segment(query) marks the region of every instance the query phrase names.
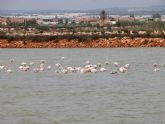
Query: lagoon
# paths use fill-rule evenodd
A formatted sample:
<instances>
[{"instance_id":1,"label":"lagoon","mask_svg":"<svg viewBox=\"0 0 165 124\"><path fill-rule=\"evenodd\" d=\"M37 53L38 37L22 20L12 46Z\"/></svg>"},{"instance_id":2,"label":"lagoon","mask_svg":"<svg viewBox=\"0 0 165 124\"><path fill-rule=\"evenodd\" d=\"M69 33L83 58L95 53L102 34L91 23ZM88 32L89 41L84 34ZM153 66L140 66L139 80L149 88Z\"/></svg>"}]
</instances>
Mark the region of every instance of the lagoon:
<instances>
[{"instance_id":1,"label":"lagoon","mask_svg":"<svg viewBox=\"0 0 165 124\"><path fill-rule=\"evenodd\" d=\"M163 66L165 62L165 48L101 48L99 49L0 49L0 64L7 64L14 72L10 74L0 71L0 124L164 124L165 122L165 75L165 69ZM60 63L65 66L84 66L85 61L89 60L93 63L103 63L103 66L107 68L106 73L85 74L75 73L67 74L55 73L53 68L51 71L46 71L42 73L33 73L32 71L24 72L20 72L18 69L19 64L24 61L28 62L33 61L36 63L42 59L46 60L46 64L53 66L57 63ZM121 65L129 63L131 66L129 72L122 74L121 73L114 75L110 74L110 71L117 69L111 64L116 61ZM153 72L153 63L157 63L160 67L160 73ZM12 57L15 61L12 66L9 61ZM111 63L110 65L104 65L105 61L107 61ZM60 59L61 57L65 57L65 59Z\"/></svg>"}]
</instances>

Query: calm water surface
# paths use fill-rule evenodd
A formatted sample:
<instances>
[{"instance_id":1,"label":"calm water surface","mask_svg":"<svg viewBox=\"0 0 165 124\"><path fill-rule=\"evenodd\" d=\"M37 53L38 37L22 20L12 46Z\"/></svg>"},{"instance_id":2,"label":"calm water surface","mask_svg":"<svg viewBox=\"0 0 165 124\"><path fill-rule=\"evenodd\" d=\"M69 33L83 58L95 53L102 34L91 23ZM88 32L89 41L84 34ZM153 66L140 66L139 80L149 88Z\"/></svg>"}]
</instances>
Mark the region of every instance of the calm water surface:
<instances>
[{"instance_id":1,"label":"calm water surface","mask_svg":"<svg viewBox=\"0 0 165 124\"><path fill-rule=\"evenodd\" d=\"M0 71L0 124L165 124L165 69L162 65L160 68L161 69L159 73L153 72L153 63L157 63L161 65L165 63L165 48L137 48L139 49L131 48L125 49L0 49L0 64L5 64L11 67L14 71L11 75ZM18 71L18 65L23 61L27 62L32 61L36 62L44 58L49 66L59 62L67 66L82 66L87 59L94 63L103 63L106 61L112 62L117 61L122 64L130 63L131 67L128 73L113 75L109 73L114 69L111 64L105 67L109 70L105 73L87 74L74 73L72 74L56 74L53 70L41 73L23 72ZM14 58L15 60L14 66L9 63L9 58ZM66 58L63 60L59 59L62 55Z\"/></svg>"}]
</instances>

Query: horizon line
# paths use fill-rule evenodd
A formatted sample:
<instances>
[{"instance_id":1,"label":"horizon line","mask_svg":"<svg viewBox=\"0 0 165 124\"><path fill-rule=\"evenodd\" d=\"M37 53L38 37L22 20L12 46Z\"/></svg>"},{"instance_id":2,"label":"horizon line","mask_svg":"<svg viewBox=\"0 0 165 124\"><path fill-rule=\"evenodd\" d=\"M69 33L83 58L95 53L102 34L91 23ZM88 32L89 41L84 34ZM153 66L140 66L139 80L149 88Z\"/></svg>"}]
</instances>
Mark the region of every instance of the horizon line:
<instances>
[{"instance_id":1,"label":"horizon line","mask_svg":"<svg viewBox=\"0 0 165 124\"><path fill-rule=\"evenodd\" d=\"M91 8L87 9L2 9L4 10L0 9L0 11L88 11L99 10L114 9L121 9L119 8L123 9L127 9L130 8L128 9L132 8L130 9L137 8L142 8L157 7L165 7L165 5L153 5L151 6L141 6L143 7L139 6L126 6L128 7L124 6L123 7L121 6L112 7L106 8L108 7L104 8L97 8L89 9Z\"/></svg>"}]
</instances>

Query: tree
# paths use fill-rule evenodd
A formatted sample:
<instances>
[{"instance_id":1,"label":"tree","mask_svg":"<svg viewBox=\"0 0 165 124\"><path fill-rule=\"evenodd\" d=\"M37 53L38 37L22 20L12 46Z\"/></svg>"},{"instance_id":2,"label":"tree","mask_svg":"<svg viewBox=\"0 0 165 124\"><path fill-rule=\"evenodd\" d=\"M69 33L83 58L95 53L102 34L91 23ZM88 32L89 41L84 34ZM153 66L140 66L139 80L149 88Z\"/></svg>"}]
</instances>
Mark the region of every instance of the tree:
<instances>
[{"instance_id":1,"label":"tree","mask_svg":"<svg viewBox=\"0 0 165 124\"><path fill-rule=\"evenodd\" d=\"M69 19L67 17L65 20L65 25L68 25Z\"/></svg>"},{"instance_id":2,"label":"tree","mask_svg":"<svg viewBox=\"0 0 165 124\"><path fill-rule=\"evenodd\" d=\"M151 16L155 19L156 18L161 18L161 15L158 13L154 14Z\"/></svg>"},{"instance_id":3,"label":"tree","mask_svg":"<svg viewBox=\"0 0 165 124\"><path fill-rule=\"evenodd\" d=\"M58 19L58 24L63 24L63 19L61 18Z\"/></svg>"},{"instance_id":4,"label":"tree","mask_svg":"<svg viewBox=\"0 0 165 124\"><path fill-rule=\"evenodd\" d=\"M135 15L134 14L130 14L131 19L132 18L135 18Z\"/></svg>"},{"instance_id":5,"label":"tree","mask_svg":"<svg viewBox=\"0 0 165 124\"><path fill-rule=\"evenodd\" d=\"M103 9L100 13L100 21L101 19L103 26L104 24L104 23L107 18L107 12L104 10Z\"/></svg>"},{"instance_id":6,"label":"tree","mask_svg":"<svg viewBox=\"0 0 165 124\"><path fill-rule=\"evenodd\" d=\"M11 22L9 16L6 20L8 26L10 23Z\"/></svg>"}]
</instances>

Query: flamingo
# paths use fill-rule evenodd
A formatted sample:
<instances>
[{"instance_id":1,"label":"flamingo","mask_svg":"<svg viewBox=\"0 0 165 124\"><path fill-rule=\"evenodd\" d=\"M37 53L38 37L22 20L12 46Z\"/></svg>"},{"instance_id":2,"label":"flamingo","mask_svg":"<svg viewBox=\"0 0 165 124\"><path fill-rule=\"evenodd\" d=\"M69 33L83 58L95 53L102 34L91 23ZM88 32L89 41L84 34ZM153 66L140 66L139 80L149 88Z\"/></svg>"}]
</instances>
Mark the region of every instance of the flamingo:
<instances>
[{"instance_id":1,"label":"flamingo","mask_svg":"<svg viewBox=\"0 0 165 124\"><path fill-rule=\"evenodd\" d=\"M72 67L67 67L66 69L71 73L75 72L75 69Z\"/></svg>"},{"instance_id":2,"label":"flamingo","mask_svg":"<svg viewBox=\"0 0 165 124\"><path fill-rule=\"evenodd\" d=\"M14 72L10 69L7 69L6 72L8 73L12 73Z\"/></svg>"},{"instance_id":3,"label":"flamingo","mask_svg":"<svg viewBox=\"0 0 165 124\"><path fill-rule=\"evenodd\" d=\"M40 60L41 63L45 63L47 61L45 60Z\"/></svg>"},{"instance_id":4,"label":"flamingo","mask_svg":"<svg viewBox=\"0 0 165 124\"><path fill-rule=\"evenodd\" d=\"M123 66L127 69L131 68L130 67L130 64L126 64Z\"/></svg>"},{"instance_id":5,"label":"flamingo","mask_svg":"<svg viewBox=\"0 0 165 124\"><path fill-rule=\"evenodd\" d=\"M154 62L153 67L157 68L155 67L158 67L158 65L159 64L155 63Z\"/></svg>"},{"instance_id":6,"label":"flamingo","mask_svg":"<svg viewBox=\"0 0 165 124\"><path fill-rule=\"evenodd\" d=\"M115 71L112 71L109 73L113 74L117 74L119 72Z\"/></svg>"},{"instance_id":7,"label":"flamingo","mask_svg":"<svg viewBox=\"0 0 165 124\"><path fill-rule=\"evenodd\" d=\"M22 62L21 64L22 66L26 66L28 64L26 62Z\"/></svg>"},{"instance_id":8,"label":"flamingo","mask_svg":"<svg viewBox=\"0 0 165 124\"><path fill-rule=\"evenodd\" d=\"M101 73L102 72L105 72L107 70L104 68L100 68Z\"/></svg>"},{"instance_id":9,"label":"flamingo","mask_svg":"<svg viewBox=\"0 0 165 124\"><path fill-rule=\"evenodd\" d=\"M60 66L61 68L61 64L60 63L56 63L55 66L59 68Z\"/></svg>"},{"instance_id":10,"label":"flamingo","mask_svg":"<svg viewBox=\"0 0 165 124\"><path fill-rule=\"evenodd\" d=\"M123 73L127 72L127 69L124 67L120 67L119 70L122 74Z\"/></svg>"},{"instance_id":11,"label":"flamingo","mask_svg":"<svg viewBox=\"0 0 165 124\"><path fill-rule=\"evenodd\" d=\"M160 68L156 67L155 69L154 67L154 72L159 72L160 70Z\"/></svg>"},{"instance_id":12,"label":"flamingo","mask_svg":"<svg viewBox=\"0 0 165 124\"><path fill-rule=\"evenodd\" d=\"M47 69L50 70L53 68L50 66L48 66Z\"/></svg>"},{"instance_id":13,"label":"flamingo","mask_svg":"<svg viewBox=\"0 0 165 124\"><path fill-rule=\"evenodd\" d=\"M109 62L107 61L106 60L105 65L109 65Z\"/></svg>"},{"instance_id":14,"label":"flamingo","mask_svg":"<svg viewBox=\"0 0 165 124\"><path fill-rule=\"evenodd\" d=\"M90 63L90 61L88 60L85 62L88 66Z\"/></svg>"},{"instance_id":15,"label":"flamingo","mask_svg":"<svg viewBox=\"0 0 165 124\"><path fill-rule=\"evenodd\" d=\"M34 62L30 62L29 64L30 66L34 65Z\"/></svg>"},{"instance_id":16,"label":"flamingo","mask_svg":"<svg viewBox=\"0 0 165 124\"><path fill-rule=\"evenodd\" d=\"M38 68L34 68L33 71L34 73L38 73L40 70Z\"/></svg>"},{"instance_id":17,"label":"flamingo","mask_svg":"<svg viewBox=\"0 0 165 124\"><path fill-rule=\"evenodd\" d=\"M62 73L67 74L68 74L68 70L67 69L63 69L62 72Z\"/></svg>"},{"instance_id":18,"label":"flamingo","mask_svg":"<svg viewBox=\"0 0 165 124\"><path fill-rule=\"evenodd\" d=\"M44 67L42 67L38 70L40 70L40 72L44 72L45 71Z\"/></svg>"},{"instance_id":19,"label":"flamingo","mask_svg":"<svg viewBox=\"0 0 165 124\"><path fill-rule=\"evenodd\" d=\"M97 71L97 69L93 68L91 69L90 70L91 73L96 73Z\"/></svg>"},{"instance_id":20,"label":"flamingo","mask_svg":"<svg viewBox=\"0 0 165 124\"><path fill-rule=\"evenodd\" d=\"M88 73L90 71L86 68L81 68L80 71L80 73L85 74L83 73Z\"/></svg>"},{"instance_id":21,"label":"flamingo","mask_svg":"<svg viewBox=\"0 0 165 124\"><path fill-rule=\"evenodd\" d=\"M0 70L2 70L6 67L2 65L1 65L0 68Z\"/></svg>"},{"instance_id":22,"label":"flamingo","mask_svg":"<svg viewBox=\"0 0 165 124\"><path fill-rule=\"evenodd\" d=\"M97 66L100 67L101 67L101 63L98 63Z\"/></svg>"},{"instance_id":23,"label":"flamingo","mask_svg":"<svg viewBox=\"0 0 165 124\"><path fill-rule=\"evenodd\" d=\"M57 70L55 70L55 73L59 73L59 71Z\"/></svg>"},{"instance_id":24,"label":"flamingo","mask_svg":"<svg viewBox=\"0 0 165 124\"><path fill-rule=\"evenodd\" d=\"M114 62L113 64L116 68L117 66L118 68L119 64L118 62Z\"/></svg>"},{"instance_id":25,"label":"flamingo","mask_svg":"<svg viewBox=\"0 0 165 124\"><path fill-rule=\"evenodd\" d=\"M66 59L64 58L66 57L61 57L62 60Z\"/></svg>"},{"instance_id":26,"label":"flamingo","mask_svg":"<svg viewBox=\"0 0 165 124\"><path fill-rule=\"evenodd\" d=\"M14 59L10 59L10 62L13 63L14 63Z\"/></svg>"}]
</instances>

